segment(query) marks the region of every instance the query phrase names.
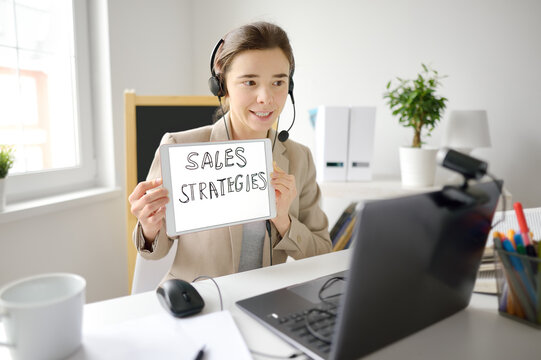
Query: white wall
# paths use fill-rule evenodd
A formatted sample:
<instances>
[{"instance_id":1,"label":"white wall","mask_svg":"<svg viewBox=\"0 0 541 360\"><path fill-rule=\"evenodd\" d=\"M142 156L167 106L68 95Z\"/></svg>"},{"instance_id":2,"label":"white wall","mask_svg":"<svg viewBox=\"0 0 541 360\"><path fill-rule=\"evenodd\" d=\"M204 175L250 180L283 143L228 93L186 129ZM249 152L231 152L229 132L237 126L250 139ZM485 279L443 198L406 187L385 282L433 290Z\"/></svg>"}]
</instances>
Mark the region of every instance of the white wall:
<instances>
[{"instance_id":1,"label":"white wall","mask_svg":"<svg viewBox=\"0 0 541 360\"><path fill-rule=\"evenodd\" d=\"M269 20L281 25L289 34L296 58L295 89L297 121L291 137L314 148L314 133L309 124L307 110L320 104L337 105L377 105L374 171L378 174L399 174L398 147L411 141L411 131L399 126L382 99L386 83L396 76L412 77L421 70L421 62L430 64L441 73L448 76L440 93L449 99L448 109L487 109L493 146L488 149L477 149L471 154L488 160L491 172L503 178L514 199L522 201L528 207L541 206L541 190L538 184L541 177L541 118L537 104L541 94L540 84L541 32L541 2L534 0L505 1L485 0L459 0L455 1L433 0L382 0L248 1L238 0L222 1L194 0L194 93L208 93L206 81L209 76L208 57L217 40L231 28L255 20ZM443 121L426 142L439 146L444 126ZM281 120L284 128L291 116L285 113Z\"/></svg>"},{"instance_id":2,"label":"white wall","mask_svg":"<svg viewBox=\"0 0 541 360\"><path fill-rule=\"evenodd\" d=\"M489 160L492 171L504 178L515 199L523 201L526 206L541 206L541 192L538 185L541 174L541 121L536 100L541 98L541 69L538 65L541 54L541 22L537 21L541 10L541 1L456 0L362 1L276 1L142 0L93 0L91 10L93 59L94 111L96 134L96 152L101 164L100 184L124 186L124 146L123 91L127 88L135 89L138 94L210 94L207 88L209 55L217 40L231 28L253 20L271 20L284 27L290 36L296 57L295 92L298 120L292 132L293 138L314 148L314 136L308 120L307 109L322 104L374 105L378 107L374 170L380 174L398 174L397 146L409 142L410 132L398 126L381 98L386 82L395 76L415 76L422 62L430 63L443 74L448 74L442 94L449 98L449 109L486 109L489 114L493 148L476 150L474 154ZM125 215L126 193L117 197L23 220L0 224L0 285L23 276L48 271L74 271L88 279L88 302L128 294L126 262ZM439 144L443 123L428 142ZM282 127L286 126L292 110L288 107L282 118Z\"/></svg>"},{"instance_id":3,"label":"white wall","mask_svg":"<svg viewBox=\"0 0 541 360\"><path fill-rule=\"evenodd\" d=\"M87 280L86 300L90 302L121 296L128 294L128 277L124 226L119 227L118 216L122 210L119 197L115 195L113 198L90 204L71 206L63 210L26 219L1 224L0 279L0 287L9 282L24 277L47 272L70 272L82 275Z\"/></svg>"},{"instance_id":4,"label":"white wall","mask_svg":"<svg viewBox=\"0 0 541 360\"><path fill-rule=\"evenodd\" d=\"M192 19L191 2L187 0L161 0L157 1L139 0L109 0L109 31L113 112L113 123L115 138L116 177L122 186L125 180L124 143L124 89L134 89L138 95L188 95L192 93Z\"/></svg>"}]
</instances>

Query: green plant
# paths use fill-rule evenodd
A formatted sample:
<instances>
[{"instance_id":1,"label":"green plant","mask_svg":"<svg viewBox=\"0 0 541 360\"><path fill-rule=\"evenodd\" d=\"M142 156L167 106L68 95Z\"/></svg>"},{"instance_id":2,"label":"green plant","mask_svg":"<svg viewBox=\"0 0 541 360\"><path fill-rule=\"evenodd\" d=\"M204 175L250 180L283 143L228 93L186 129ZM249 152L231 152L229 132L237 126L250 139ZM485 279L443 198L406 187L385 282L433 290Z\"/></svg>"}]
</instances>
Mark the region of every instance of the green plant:
<instances>
[{"instance_id":1,"label":"green plant","mask_svg":"<svg viewBox=\"0 0 541 360\"><path fill-rule=\"evenodd\" d=\"M430 136L432 131L440 120L442 113L446 106L447 97L439 97L434 93L440 84L440 80L447 76L440 76L438 72L428 67L422 63L423 72L418 74L417 78L405 80L398 77L396 78L399 82L395 88L391 89L391 80L387 84L387 90L384 94L384 99L388 99L388 104L392 110L392 114L399 117L399 123L406 127L413 127L414 133L412 147L420 148L423 142L421 140L421 132L425 127L427 136Z\"/></svg>"},{"instance_id":2,"label":"green plant","mask_svg":"<svg viewBox=\"0 0 541 360\"><path fill-rule=\"evenodd\" d=\"M12 146L0 145L0 179L5 178L7 175L9 170L13 165L14 157L13 150Z\"/></svg>"}]
</instances>

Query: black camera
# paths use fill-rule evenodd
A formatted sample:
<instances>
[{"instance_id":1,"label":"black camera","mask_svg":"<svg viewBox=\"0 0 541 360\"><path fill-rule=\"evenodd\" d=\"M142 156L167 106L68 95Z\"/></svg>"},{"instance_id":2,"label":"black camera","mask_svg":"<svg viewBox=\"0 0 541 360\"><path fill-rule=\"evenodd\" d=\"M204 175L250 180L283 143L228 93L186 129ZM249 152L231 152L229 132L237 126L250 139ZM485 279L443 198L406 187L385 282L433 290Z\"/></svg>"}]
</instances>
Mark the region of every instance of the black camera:
<instances>
[{"instance_id":1,"label":"black camera","mask_svg":"<svg viewBox=\"0 0 541 360\"><path fill-rule=\"evenodd\" d=\"M437 163L446 168L460 173L464 178L464 182L461 187L457 186L446 185L442 190L442 194L446 198L450 205L470 206L477 203L483 203L488 199L485 194L472 192L468 187L468 181L472 179L479 180L487 174L488 166L487 162L483 161L449 148L442 148L437 155Z\"/></svg>"},{"instance_id":2,"label":"black camera","mask_svg":"<svg viewBox=\"0 0 541 360\"><path fill-rule=\"evenodd\" d=\"M488 168L488 163L449 148L442 148L437 155L437 163L444 167L457 172L463 175L466 181L472 179L479 180L486 175Z\"/></svg>"}]
</instances>

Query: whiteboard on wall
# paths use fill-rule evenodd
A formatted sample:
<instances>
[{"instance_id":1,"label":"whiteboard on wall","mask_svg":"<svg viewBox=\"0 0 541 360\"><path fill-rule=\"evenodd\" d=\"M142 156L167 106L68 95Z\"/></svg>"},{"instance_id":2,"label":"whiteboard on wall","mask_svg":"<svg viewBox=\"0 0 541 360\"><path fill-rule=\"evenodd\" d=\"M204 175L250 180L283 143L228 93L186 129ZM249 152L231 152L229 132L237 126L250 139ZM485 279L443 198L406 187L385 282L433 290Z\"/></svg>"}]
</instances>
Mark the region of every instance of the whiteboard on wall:
<instances>
[{"instance_id":1,"label":"whiteboard on wall","mask_svg":"<svg viewBox=\"0 0 541 360\"><path fill-rule=\"evenodd\" d=\"M166 207L166 230L170 237L186 233L274 218L276 214L275 193L270 183L270 175L272 171L272 148L270 139L180 144L165 144L160 147L160 153L163 184L169 193L169 201Z\"/></svg>"}]
</instances>

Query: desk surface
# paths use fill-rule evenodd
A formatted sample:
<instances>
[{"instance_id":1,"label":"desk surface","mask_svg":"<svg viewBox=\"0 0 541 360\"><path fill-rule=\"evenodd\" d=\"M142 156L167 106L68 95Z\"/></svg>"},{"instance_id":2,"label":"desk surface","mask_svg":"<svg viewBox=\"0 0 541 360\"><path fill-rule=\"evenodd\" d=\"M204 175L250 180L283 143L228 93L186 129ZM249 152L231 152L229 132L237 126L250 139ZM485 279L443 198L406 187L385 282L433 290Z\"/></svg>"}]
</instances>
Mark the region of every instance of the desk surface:
<instances>
[{"instance_id":1,"label":"desk surface","mask_svg":"<svg viewBox=\"0 0 541 360\"><path fill-rule=\"evenodd\" d=\"M541 331L500 316L497 312L497 299L493 296L474 294L470 305L464 310L425 329L380 350L367 357L369 359L510 359L539 359L541 355ZM232 275L216 278L222 292L224 308L229 309L249 348L249 349L277 355L289 355L295 352L293 348L247 315L235 305L236 301L248 297L343 270L348 267L350 250L338 252ZM84 305L84 330L95 330L104 326L163 312L154 292L140 294ZM216 288L210 280L196 282L195 286L204 298L206 303L203 313L218 311L220 307ZM0 352L0 358L9 357L6 352Z\"/></svg>"},{"instance_id":2,"label":"desk surface","mask_svg":"<svg viewBox=\"0 0 541 360\"><path fill-rule=\"evenodd\" d=\"M493 296L474 294L470 305L464 310L440 322L380 350L370 355L369 359L506 359L513 358L528 359L541 358L541 331L500 316L497 312L497 299ZM229 309L247 344L250 349L278 355L289 355L294 351L292 347L255 321L236 306L235 302L241 299L342 270L348 267L350 251L346 250L302 260L232 275L216 278L222 292L224 308ZM141 294L85 305L84 324L85 329L94 329L102 326L158 313L164 311L159 304L154 291ZM219 311L219 300L215 286L209 279L194 284L207 303L203 313Z\"/></svg>"}]
</instances>

